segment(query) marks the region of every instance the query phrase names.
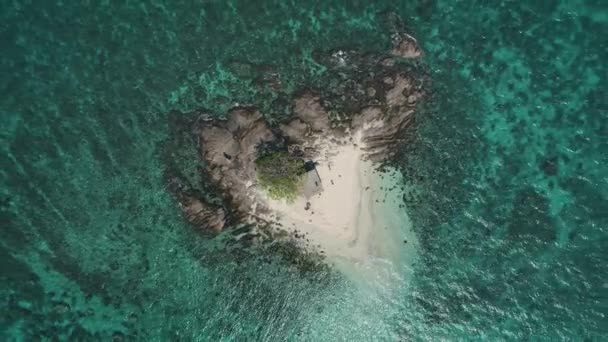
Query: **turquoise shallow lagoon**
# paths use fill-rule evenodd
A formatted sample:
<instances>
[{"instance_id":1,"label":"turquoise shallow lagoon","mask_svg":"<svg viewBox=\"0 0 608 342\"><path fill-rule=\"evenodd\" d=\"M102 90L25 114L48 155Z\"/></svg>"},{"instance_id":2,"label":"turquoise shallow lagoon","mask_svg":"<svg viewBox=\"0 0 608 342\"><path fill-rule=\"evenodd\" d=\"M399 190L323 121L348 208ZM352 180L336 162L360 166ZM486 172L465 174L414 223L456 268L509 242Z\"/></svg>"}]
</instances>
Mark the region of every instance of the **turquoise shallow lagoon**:
<instances>
[{"instance_id":1,"label":"turquoise shallow lagoon","mask_svg":"<svg viewBox=\"0 0 608 342\"><path fill-rule=\"evenodd\" d=\"M602 341L608 336L608 90L608 5L603 1L383 1L226 1L174 2L100 1L64 2L0 1L0 149L0 339L7 341L57 340L232 341L406 341L459 340ZM314 60L319 50L354 49L378 53L390 47L390 12L397 13L425 50L424 66L432 79L432 96L418 114L415 132L394 163L403 171L405 186L417 190L404 198L419 244L419 256L408 284L395 293L378 284L368 291L326 272L303 272L265 247L231 245L229 238L205 239L185 222L166 188L165 171L177 167L194 182L200 181L195 146L179 127L200 109L221 114L236 103L260 103L269 119L286 117L285 106L259 84L261 75L278 74L285 93L325 84L325 69Z\"/></svg>"}]
</instances>

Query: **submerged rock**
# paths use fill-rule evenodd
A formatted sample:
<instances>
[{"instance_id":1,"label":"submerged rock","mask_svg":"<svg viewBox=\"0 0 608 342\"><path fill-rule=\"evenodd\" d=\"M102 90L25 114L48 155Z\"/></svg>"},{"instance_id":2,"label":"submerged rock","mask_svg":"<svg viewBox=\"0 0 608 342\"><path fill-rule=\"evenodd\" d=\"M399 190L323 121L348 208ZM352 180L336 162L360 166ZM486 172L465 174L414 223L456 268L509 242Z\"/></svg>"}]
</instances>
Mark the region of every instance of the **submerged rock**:
<instances>
[{"instance_id":1,"label":"submerged rock","mask_svg":"<svg viewBox=\"0 0 608 342\"><path fill-rule=\"evenodd\" d=\"M541 168L545 175L548 176L554 176L558 174L559 168L559 162L558 158L554 157L555 158L550 158L543 160L541 164Z\"/></svg>"}]
</instances>

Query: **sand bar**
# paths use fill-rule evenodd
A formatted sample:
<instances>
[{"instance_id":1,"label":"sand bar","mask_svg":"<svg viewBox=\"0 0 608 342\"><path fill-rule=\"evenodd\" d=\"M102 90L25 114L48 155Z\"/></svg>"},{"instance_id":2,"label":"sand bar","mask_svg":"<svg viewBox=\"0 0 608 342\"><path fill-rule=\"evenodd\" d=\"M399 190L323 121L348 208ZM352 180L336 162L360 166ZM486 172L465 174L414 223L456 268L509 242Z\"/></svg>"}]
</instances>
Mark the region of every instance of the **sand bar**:
<instances>
[{"instance_id":1,"label":"sand bar","mask_svg":"<svg viewBox=\"0 0 608 342\"><path fill-rule=\"evenodd\" d=\"M322 251L327 256L329 261L344 268L363 267L372 263L387 262L395 268L411 267L415 252L416 240L401 201L401 181L399 172L383 173L375 170L375 165L371 161L365 160L364 146L361 142L361 134L355 134L354 139L342 142L331 142L325 141L320 145L316 171L309 172L304 180L303 194L291 203L280 200L273 200L263 196L272 212L272 218L281 224L284 229L304 235L310 245ZM311 190L311 186L318 188Z\"/></svg>"}]
</instances>

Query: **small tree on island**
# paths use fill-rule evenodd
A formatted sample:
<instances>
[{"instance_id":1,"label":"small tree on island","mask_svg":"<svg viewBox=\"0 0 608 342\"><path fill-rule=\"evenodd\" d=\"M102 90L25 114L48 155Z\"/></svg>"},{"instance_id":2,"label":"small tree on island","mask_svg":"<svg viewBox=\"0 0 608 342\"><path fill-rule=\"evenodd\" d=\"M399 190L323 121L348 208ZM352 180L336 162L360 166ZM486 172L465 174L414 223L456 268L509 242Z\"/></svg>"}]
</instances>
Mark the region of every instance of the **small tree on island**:
<instances>
[{"instance_id":1,"label":"small tree on island","mask_svg":"<svg viewBox=\"0 0 608 342\"><path fill-rule=\"evenodd\" d=\"M304 161L291 155L287 152L283 151L278 151L261 156L255 161L258 181L261 186L268 194L270 198L278 200L283 199L289 202L293 202L297 197L301 183L303 174L305 173L305 165Z\"/></svg>"}]
</instances>

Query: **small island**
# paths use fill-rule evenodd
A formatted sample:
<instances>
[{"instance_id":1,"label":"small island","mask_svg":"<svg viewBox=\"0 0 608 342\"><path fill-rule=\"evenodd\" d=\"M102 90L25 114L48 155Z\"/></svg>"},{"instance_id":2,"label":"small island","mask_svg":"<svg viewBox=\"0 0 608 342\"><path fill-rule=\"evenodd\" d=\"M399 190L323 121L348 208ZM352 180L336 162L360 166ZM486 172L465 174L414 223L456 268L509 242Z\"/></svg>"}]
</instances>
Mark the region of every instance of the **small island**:
<instances>
[{"instance_id":1,"label":"small island","mask_svg":"<svg viewBox=\"0 0 608 342\"><path fill-rule=\"evenodd\" d=\"M258 107L251 105L233 107L221 120L204 115L199 118L196 128L201 159L205 167L205 177L218 191L225 205L217 205L191 195L180 186L172 186L173 191L187 219L204 231L218 233L235 224L249 224L268 228L276 239L299 238L301 248L326 256L331 263L339 265L343 270L376 258L402 263L407 259L402 254L412 253L416 241L403 208L403 182L400 172L385 165L405 140L406 132L414 122L416 108L425 96L425 78L410 67L423 55L415 39L405 33L393 35L393 47L387 55L373 55L341 50L320 57L332 72L348 73L349 79L328 91L303 89L292 96L289 105L293 115L283 122L270 124Z\"/></svg>"}]
</instances>

